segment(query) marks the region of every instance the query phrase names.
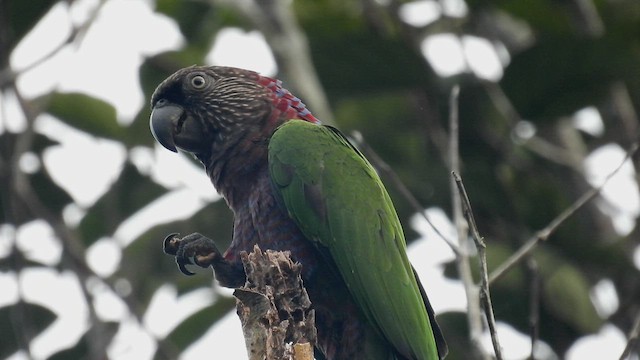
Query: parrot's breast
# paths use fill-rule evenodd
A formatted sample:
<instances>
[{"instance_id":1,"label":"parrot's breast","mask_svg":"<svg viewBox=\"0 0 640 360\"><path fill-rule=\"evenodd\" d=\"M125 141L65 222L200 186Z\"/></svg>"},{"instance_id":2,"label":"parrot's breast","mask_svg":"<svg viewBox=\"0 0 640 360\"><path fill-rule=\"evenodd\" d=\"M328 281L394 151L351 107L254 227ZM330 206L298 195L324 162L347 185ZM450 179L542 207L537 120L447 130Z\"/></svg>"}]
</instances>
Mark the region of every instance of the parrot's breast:
<instances>
[{"instance_id":1,"label":"parrot's breast","mask_svg":"<svg viewBox=\"0 0 640 360\"><path fill-rule=\"evenodd\" d=\"M371 356L371 351L381 358L387 359L389 349L385 347L386 343L364 318L338 273L332 260L305 237L280 203L276 200L268 173L266 171L257 175L249 193L245 194L247 199L244 205L234 208L234 227L233 240L225 255L226 259L237 262L240 267L240 251L250 252L256 243L263 250L290 251L292 260L302 264L302 278L316 314L316 325L318 336L318 346L328 359L378 359Z\"/></svg>"}]
</instances>

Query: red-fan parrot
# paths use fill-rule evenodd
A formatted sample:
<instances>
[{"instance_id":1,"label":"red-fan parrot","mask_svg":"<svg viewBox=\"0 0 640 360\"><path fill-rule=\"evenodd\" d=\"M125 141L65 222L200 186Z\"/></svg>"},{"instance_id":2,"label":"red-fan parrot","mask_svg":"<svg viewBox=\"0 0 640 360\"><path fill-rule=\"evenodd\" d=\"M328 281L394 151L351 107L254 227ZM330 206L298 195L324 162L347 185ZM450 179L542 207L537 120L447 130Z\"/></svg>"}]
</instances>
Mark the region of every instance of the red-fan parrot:
<instances>
[{"instance_id":1,"label":"red-fan parrot","mask_svg":"<svg viewBox=\"0 0 640 360\"><path fill-rule=\"evenodd\" d=\"M300 100L283 87L280 81L243 69L214 66L193 66L176 71L159 85L152 96L150 126L154 138L166 148L175 152L179 149L191 153L201 161L216 190L223 196L234 215L233 239L226 253L220 253L212 240L198 233L179 238L172 234L164 240L164 251L175 256L181 272L191 275L184 265L211 266L220 285L235 288L243 286L246 278L240 257L242 251L250 252L256 243L263 250L290 251L291 258L302 265L302 278L315 311L317 332L316 357L328 359L411 359L430 360L441 359L447 354L447 347L424 289L407 257L403 230L391 200L376 171L356 147L334 127L322 125Z\"/></svg>"}]
</instances>

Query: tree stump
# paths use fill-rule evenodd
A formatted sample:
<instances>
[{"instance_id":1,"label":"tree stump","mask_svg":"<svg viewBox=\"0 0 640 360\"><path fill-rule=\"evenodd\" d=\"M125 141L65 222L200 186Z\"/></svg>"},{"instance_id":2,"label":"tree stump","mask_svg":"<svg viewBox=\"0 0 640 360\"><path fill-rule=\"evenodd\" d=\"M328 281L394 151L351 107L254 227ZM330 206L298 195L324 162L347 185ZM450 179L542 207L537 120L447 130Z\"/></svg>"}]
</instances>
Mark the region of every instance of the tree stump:
<instances>
[{"instance_id":1,"label":"tree stump","mask_svg":"<svg viewBox=\"0 0 640 360\"><path fill-rule=\"evenodd\" d=\"M238 315L241 321L248 353L250 360L313 360L313 349L316 339L316 332L313 309L300 275L301 265L292 261L289 256L289 252L268 251L262 252L256 244L251 253L242 252L241 257L247 277L245 286L234 291Z\"/></svg>"}]
</instances>

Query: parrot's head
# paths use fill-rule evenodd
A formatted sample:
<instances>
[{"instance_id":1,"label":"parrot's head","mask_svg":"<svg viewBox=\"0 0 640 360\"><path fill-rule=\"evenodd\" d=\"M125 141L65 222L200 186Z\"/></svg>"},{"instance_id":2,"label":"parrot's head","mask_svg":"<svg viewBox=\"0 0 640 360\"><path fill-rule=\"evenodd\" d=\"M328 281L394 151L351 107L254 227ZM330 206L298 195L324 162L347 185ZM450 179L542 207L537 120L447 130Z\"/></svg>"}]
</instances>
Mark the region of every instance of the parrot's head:
<instances>
[{"instance_id":1,"label":"parrot's head","mask_svg":"<svg viewBox=\"0 0 640 360\"><path fill-rule=\"evenodd\" d=\"M195 154L199 157L207 157L213 152L224 150L249 137L253 141L257 142L269 137L275 128L288 119L301 119L313 122L318 122L301 101L281 86L281 82L248 70L228 67L210 66L193 66L179 70L170 76L159 85L152 96L151 104L152 110L150 121L150 127L155 139L167 149L176 152L178 148Z\"/></svg>"}]
</instances>

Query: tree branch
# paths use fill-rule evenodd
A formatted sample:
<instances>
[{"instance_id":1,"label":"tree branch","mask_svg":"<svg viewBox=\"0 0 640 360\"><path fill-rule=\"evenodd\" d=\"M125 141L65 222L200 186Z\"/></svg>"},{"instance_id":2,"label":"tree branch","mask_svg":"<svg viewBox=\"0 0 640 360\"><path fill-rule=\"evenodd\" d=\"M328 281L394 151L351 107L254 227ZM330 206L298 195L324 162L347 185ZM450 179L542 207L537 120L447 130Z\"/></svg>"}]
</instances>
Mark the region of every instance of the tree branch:
<instances>
[{"instance_id":1,"label":"tree branch","mask_svg":"<svg viewBox=\"0 0 640 360\"><path fill-rule=\"evenodd\" d=\"M635 321L634 319L634 324L628 336L628 341L626 346L623 352L620 357L620 360L625 360L630 359L631 351L638 345L638 341L640 336L640 310L636 316Z\"/></svg>"},{"instance_id":2,"label":"tree branch","mask_svg":"<svg viewBox=\"0 0 640 360\"><path fill-rule=\"evenodd\" d=\"M456 255L456 266L465 290L467 301L467 317L469 328L471 341L474 347L474 351L478 356L486 359L488 356L482 349L480 339L483 331L483 327L479 301L479 293L471 272L469 261L469 251L467 243L469 224L465 221L462 208L461 195L457 188L456 180L452 177L450 188L452 198L453 218L457 231L459 252ZM449 163L452 173L460 173L459 136L458 98L460 89L458 85L451 90L449 106L450 111L449 122Z\"/></svg>"},{"instance_id":3,"label":"tree branch","mask_svg":"<svg viewBox=\"0 0 640 360\"><path fill-rule=\"evenodd\" d=\"M521 261L536 248L539 243L547 240L557 229L561 225L592 199L599 194L602 189L615 174L621 169L625 162L637 152L639 143L635 142L627 152L625 157L621 163L608 175L600 186L591 189L585 193L570 206L561 213L544 228L538 232L532 237L508 259L492 272L489 276L489 284L491 285L514 266Z\"/></svg>"},{"instance_id":4,"label":"tree branch","mask_svg":"<svg viewBox=\"0 0 640 360\"><path fill-rule=\"evenodd\" d=\"M527 265L531 277L530 284L530 293L529 300L530 298L529 311L529 320L531 343L531 350L529 360L535 360L535 346L539 338L540 296L540 289L541 283L539 271L537 263L534 258L529 258Z\"/></svg>"},{"instance_id":5,"label":"tree branch","mask_svg":"<svg viewBox=\"0 0 640 360\"><path fill-rule=\"evenodd\" d=\"M496 324L491 301L488 278L488 271L486 257L486 245L483 238L480 235L472 211L470 202L461 178L456 172L452 173L462 204L462 210L469 226L478 252L478 257L480 268L481 285L480 286L480 301L483 307L487 321L496 357L497 360L503 359L497 334Z\"/></svg>"},{"instance_id":6,"label":"tree branch","mask_svg":"<svg viewBox=\"0 0 640 360\"><path fill-rule=\"evenodd\" d=\"M234 295L237 299L237 312L240 317L250 360L276 359L297 360L313 359L313 347L316 340L315 315L300 275L301 265L290 260L288 252L278 252L269 250L262 252L256 244L250 254L243 252L241 256L247 277L245 286L234 291Z\"/></svg>"}]
</instances>

